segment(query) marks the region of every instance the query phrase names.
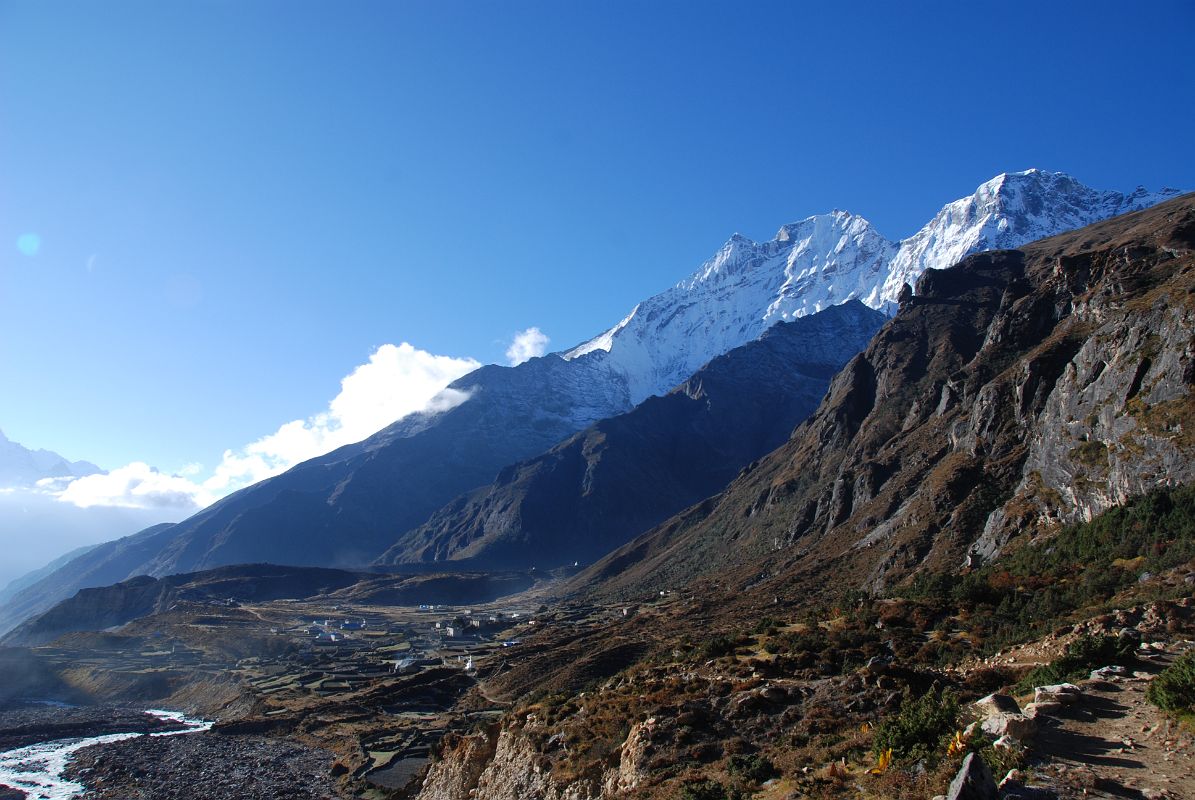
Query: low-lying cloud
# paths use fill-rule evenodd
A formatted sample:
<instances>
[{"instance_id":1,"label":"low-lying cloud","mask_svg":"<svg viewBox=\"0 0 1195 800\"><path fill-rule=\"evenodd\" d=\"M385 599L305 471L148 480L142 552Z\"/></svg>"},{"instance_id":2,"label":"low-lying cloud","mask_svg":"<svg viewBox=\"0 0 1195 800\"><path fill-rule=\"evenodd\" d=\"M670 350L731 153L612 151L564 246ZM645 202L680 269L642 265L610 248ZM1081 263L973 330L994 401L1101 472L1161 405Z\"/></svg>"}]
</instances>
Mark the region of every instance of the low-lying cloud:
<instances>
[{"instance_id":1,"label":"low-lying cloud","mask_svg":"<svg viewBox=\"0 0 1195 800\"><path fill-rule=\"evenodd\" d=\"M400 345L386 344L377 348L367 361L341 380L341 391L330 401L326 411L281 425L276 431L242 447L225 451L221 461L206 480L199 481L197 465L189 464L176 475L165 474L139 461L103 474L74 480L52 479L41 483L38 488L78 507L104 506L172 511L197 510L238 489L280 473L301 462L361 440L413 412L446 410L468 399L468 394L447 388L449 383L481 366L476 360L431 354L404 342Z\"/></svg>"},{"instance_id":2,"label":"low-lying cloud","mask_svg":"<svg viewBox=\"0 0 1195 800\"><path fill-rule=\"evenodd\" d=\"M172 510L190 510L208 505L216 499L214 495L185 477L163 473L143 462L135 462L107 472L74 479L51 478L38 481L38 487L50 491L61 500L82 508L98 506Z\"/></svg>"},{"instance_id":3,"label":"low-lying cloud","mask_svg":"<svg viewBox=\"0 0 1195 800\"><path fill-rule=\"evenodd\" d=\"M532 358L544 355L550 342L550 338L537 327L533 326L515 334L505 354L511 366L516 366Z\"/></svg>"}]
</instances>

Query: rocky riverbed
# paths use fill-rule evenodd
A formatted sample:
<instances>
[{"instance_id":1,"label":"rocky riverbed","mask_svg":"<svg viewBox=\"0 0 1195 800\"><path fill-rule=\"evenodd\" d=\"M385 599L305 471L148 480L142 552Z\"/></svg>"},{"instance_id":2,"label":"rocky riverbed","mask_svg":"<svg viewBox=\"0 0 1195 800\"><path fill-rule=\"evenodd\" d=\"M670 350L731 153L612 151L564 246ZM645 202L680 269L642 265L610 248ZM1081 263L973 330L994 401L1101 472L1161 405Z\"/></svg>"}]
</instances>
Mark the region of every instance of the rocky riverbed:
<instances>
[{"instance_id":1,"label":"rocky riverbed","mask_svg":"<svg viewBox=\"0 0 1195 800\"><path fill-rule=\"evenodd\" d=\"M146 713L144 709L117 705L71 706L29 702L0 707L0 752L38 743L62 739L85 738L118 733L158 733L182 730L189 726L179 721Z\"/></svg>"},{"instance_id":2,"label":"rocky riverbed","mask_svg":"<svg viewBox=\"0 0 1195 800\"><path fill-rule=\"evenodd\" d=\"M86 787L81 800L241 800L335 800L340 798L330 771L333 759L329 753L288 741L252 736L231 736L208 732L174 737L143 737L79 750L64 775Z\"/></svg>"}]
</instances>

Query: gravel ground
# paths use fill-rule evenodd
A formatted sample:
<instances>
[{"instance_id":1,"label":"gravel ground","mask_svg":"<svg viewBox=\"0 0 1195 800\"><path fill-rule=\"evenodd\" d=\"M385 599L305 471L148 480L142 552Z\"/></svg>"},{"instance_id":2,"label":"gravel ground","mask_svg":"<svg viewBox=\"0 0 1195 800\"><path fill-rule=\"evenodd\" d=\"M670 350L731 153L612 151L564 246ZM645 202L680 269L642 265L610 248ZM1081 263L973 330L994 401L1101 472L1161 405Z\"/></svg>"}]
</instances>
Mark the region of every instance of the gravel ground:
<instances>
[{"instance_id":1,"label":"gravel ground","mask_svg":"<svg viewBox=\"0 0 1195 800\"><path fill-rule=\"evenodd\" d=\"M282 740L250 736L227 736L209 732L167 737L145 737L79 750L65 776L88 787L80 800L330 800L341 797L329 772L333 759L329 753Z\"/></svg>"},{"instance_id":2,"label":"gravel ground","mask_svg":"<svg viewBox=\"0 0 1195 800\"><path fill-rule=\"evenodd\" d=\"M42 742L71 738L83 738L115 733L160 732L182 729L187 726L153 717L145 713L143 709L117 706L97 706L63 707L39 704L9 705L0 710L0 752Z\"/></svg>"}]
</instances>

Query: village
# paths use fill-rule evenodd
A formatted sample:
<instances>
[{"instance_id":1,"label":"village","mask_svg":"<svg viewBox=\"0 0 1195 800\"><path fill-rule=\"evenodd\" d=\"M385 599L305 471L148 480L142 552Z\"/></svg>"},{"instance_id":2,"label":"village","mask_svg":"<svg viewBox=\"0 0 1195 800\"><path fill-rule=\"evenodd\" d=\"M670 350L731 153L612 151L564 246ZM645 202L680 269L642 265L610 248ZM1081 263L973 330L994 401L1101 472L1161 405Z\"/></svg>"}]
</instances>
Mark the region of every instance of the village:
<instances>
[{"instance_id":1,"label":"village","mask_svg":"<svg viewBox=\"0 0 1195 800\"><path fill-rule=\"evenodd\" d=\"M398 606L353 602L337 596L249 603L230 600L180 601L165 611L107 631L73 633L33 649L41 661L75 688L145 707L183 707L196 715L218 720L215 732L284 736L334 753L333 773L364 788L365 796L392 797L424 770L441 738L451 732L468 733L504 714L510 700L487 698L481 686L511 669L510 662L524 660L540 639L587 629L602 619L633 617L634 607L561 606L549 596L529 593L498 602L468 606L437 604Z\"/></svg>"}]
</instances>

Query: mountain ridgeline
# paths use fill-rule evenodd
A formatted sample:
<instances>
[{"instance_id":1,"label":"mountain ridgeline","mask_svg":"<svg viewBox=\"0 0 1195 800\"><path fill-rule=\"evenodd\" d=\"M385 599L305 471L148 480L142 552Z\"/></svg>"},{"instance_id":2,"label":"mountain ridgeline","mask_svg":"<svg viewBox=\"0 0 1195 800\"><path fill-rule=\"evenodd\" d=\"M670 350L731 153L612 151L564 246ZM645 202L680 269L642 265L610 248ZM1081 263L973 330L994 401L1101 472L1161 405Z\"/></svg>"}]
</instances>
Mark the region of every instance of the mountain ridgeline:
<instances>
[{"instance_id":1,"label":"mountain ridgeline","mask_svg":"<svg viewBox=\"0 0 1195 800\"><path fill-rule=\"evenodd\" d=\"M70 461L57 453L45 449L31 450L9 439L0 430L0 487L6 488L17 487L33 487L39 480L58 478L74 478L88 476L102 471L98 466L86 461Z\"/></svg>"},{"instance_id":2,"label":"mountain ridgeline","mask_svg":"<svg viewBox=\"0 0 1195 800\"><path fill-rule=\"evenodd\" d=\"M833 375L872 338L887 317L855 301L769 328L761 338L719 356L669 394L649 398L630 412L597 423L538 457L504 468L492 484L462 497L434 514L428 522L402 537L381 559L385 563L467 559L493 567L551 567L574 561L588 563L678 511L720 490L743 466L779 446L821 400Z\"/></svg>"},{"instance_id":3,"label":"mountain ridgeline","mask_svg":"<svg viewBox=\"0 0 1195 800\"><path fill-rule=\"evenodd\" d=\"M829 570L837 585L882 590L923 567L948 572L997 556L1013 537L1047 533L1062 523L1080 521L1161 485L1179 485L1195 479L1195 406L1195 195L1190 195L1015 250L974 254L950 270L926 272L894 318L834 380L824 404L783 445L713 498L688 510L612 553L573 579L574 590L605 596L634 595L706 580L731 603L802 597L825 588Z\"/></svg>"},{"instance_id":4,"label":"mountain ridgeline","mask_svg":"<svg viewBox=\"0 0 1195 800\"><path fill-rule=\"evenodd\" d=\"M994 247L1012 247L1120 213L1145 208L1176 194L1173 190L1125 194L1092 190L1066 175L1031 170L999 176L941 210L921 231L899 243L884 239L862 217L839 211L784 226L773 241L758 243L737 235L688 278L636 306L619 324L580 346L512 367L485 366L450 385L437 409L408 416L364 441L318 457L230 496L184 521L99 546L22 590L0 610L0 629L88 587L110 584L143 574L158 577L240 563L264 562L335 567L363 566L381 557L389 562L490 558L507 563L522 560L533 548L564 562L592 558L708 492L789 433L802 406L828 376L806 366L800 387L778 380L805 400L740 400L747 415L783 408L770 432L764 421L747 422L731 412L722 417L745 437L737 442L712 431L728 391L689 385L676 396L657 397L639 416L585 430L681 384L711 360L757 340L774 326L856 299L875 309L894 310L902 288L927 270L949 267L962 256ZM717 465L668 449L695 432L705 453L721 452L731 462ZM621 509L619 463L630 481L660 486L657 498L640 485ZM737 392L751 395L774 375ZM617 444L648 436L647 447ZM774 353L766 346L749 351L770 358ZM683 460L691 469L673 472Z\"/></svg>"}]
</instances>

